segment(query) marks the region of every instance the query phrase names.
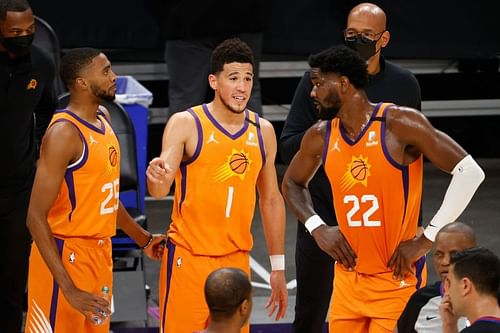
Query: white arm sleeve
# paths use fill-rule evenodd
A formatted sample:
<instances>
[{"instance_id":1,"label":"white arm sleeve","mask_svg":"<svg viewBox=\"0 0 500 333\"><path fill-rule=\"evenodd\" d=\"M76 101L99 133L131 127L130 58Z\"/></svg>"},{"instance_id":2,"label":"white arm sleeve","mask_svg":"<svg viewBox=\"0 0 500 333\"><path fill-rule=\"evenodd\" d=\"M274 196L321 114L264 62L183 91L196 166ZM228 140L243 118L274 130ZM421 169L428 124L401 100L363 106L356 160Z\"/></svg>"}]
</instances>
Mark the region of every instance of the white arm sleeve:
<instances>
[{"instance_id":1,"label":"white arm sleeve","mask_svg":"<svg viewBox=\"0 0 500 333\"><path fill-rule=\"evenodd\" d=\"M477 189L485 177L483 170L469 154L455 165L451 173L453 175L440 208L430 222L424 232L425 237L434 242L436 235L441 228L450 223L455 221L465 209Z\"/></svg>"}]
</instances>

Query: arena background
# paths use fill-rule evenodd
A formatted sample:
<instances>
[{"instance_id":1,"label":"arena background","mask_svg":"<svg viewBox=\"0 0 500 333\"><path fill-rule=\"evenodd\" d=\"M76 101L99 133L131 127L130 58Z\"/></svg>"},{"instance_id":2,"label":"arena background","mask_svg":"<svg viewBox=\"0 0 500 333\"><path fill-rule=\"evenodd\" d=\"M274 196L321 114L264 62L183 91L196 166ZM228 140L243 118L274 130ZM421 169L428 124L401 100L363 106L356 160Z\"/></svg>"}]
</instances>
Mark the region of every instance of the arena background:
<instances>
[{"instance_id":1,"label":"arena background","mask_svg":"<svg viewBox=\"0 0 500 333\"><path fill-rule=\"evenodd\" d=\"M500 255L500 248L498 226L500 214L499 200L500 196L500 86L499 62L500 48L500 26L498 22L499 1L373 1L386 11L391 38L389 46L383 52L387 58L413 71L421 86L424 112L435 126L453 137L478 159L488 176L460 220L471 224L478 233L480 244L491 248ZM168 103L168 66L163 61L165 22L165 2L158 0L88 1L31 0L34 12L52 26L59 38L63 53L66 48L85 46L101 48L110 58L117 73L121 75L132 75L153 93L154 99L149 111L148 160L158 154ZM259 23L264 27L263 59L260 73L265 117L272 121L279 135L296 86L307 65L305 61L308 55L331 45L342 42L342 34L349 10L360 1L325 0L292 2L284 0L264 1L254 1L264 9ZM288 325L264 326L270 323L262 307L268 293L263 278L270 271L258 211L253 227L255 246L252 256L255 260L252 279L255 283L255 305L252 317L252 332L287 332ZM425 170L423 213L424 221L428 221L440 204L450 177L426 163ZM287 218L286 253L287 281L290 281L290 307L284 323L290 323L293 317L294 292L294 262L296 219L288 210ZM146 200L146 209L150 231L163 232L167 229L172 201L168 199L160 201ZM147 326L157 326L157 286L158 264L146 259L145 274L150 291L147 303L149 316ZM155 329L131 329L146 326L143 321L113 323L114 332L155 332ZM281 179L286 167L277 159L277 168ZM430 269L429 282L437 279L436 274ZM244 20L246 13L236 13L238 18ZM225 20L227 16L221 15L218 19ZM132 297L127 302L136 302Z\"/></svg>"}]
</instances>

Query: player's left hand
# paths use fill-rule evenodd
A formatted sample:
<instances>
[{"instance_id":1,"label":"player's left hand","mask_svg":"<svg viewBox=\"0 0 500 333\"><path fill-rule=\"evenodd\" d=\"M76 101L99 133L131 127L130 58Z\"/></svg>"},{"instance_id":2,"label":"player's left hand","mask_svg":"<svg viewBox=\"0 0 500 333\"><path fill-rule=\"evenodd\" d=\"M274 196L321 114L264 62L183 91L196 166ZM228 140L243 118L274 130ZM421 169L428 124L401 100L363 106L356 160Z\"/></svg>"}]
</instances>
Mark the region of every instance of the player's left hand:
<instances>
[{"instance_id":1,"label":"player's left hand","mask_svg":"<svg viewBox=\"0 0 500 333\"><path fill-rule=\"evenodd\" d=\"M164 234L153 234L152 236L153 238L151 243L148 247L143 250L146 255L150 258L154 260L159 260L162 258L165 246L166 235Z\"/></svg>"},{"instance_id":2,"label":"player's left hand","mask_svg":"<svg viewBox=\"0 0 500 333\"><path fill-rule=\"evenodd\" d=\"M388 268L393 269L393 278L400 280L404 279L406 275L412 272L414 263L431 249L432 245L432 241L429 240L422 234L410 240L401 242L388 262Z\"/></svg>"},{"instance_id":3,"label":"player's left hand","mask_svg":"<svg viewBox=\"0 0 500 333\"><path fill-rule=\"evenodd\" d=\"M286 285L285 270L278 270L276 271L272 271L270 277L270 282L272 291L270 296L265 306L266 309L268 309L268 316L271 318L276 309L278 309L275 320L278 320L284 318L287 310L288 302L288 293Z\"/></svg>"}]
</instances>

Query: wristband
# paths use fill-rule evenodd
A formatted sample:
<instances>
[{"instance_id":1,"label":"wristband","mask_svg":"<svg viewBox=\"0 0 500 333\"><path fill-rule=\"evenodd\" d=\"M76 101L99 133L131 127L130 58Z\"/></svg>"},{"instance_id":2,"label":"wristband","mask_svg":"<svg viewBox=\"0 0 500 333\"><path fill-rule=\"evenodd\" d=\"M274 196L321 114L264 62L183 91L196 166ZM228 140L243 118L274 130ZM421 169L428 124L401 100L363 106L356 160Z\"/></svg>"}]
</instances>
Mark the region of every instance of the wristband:
<instances>
[{"instance_id":1,"label":"wristband","mask_svg":"<svg viewBox=\"0 0 500 333\"><path fill-rule=\"evenodd\" d=\"M268 258L270 258L271 268L272 271L285 270L285 256L283 255L272 255Z\"/></svg>"},{"instance_id":2,"label":"wristband","mask_svg":"<svg viewBox=\"0 0 500 333\"><path fill-rule=\"evenodd\" d=\"M319 227L327 224L317 215L313 215L307 219L304 224L309 233L312 234L313 231Z\"/></svg>"},{"instance_id":3,"label":"wristband","mask_svg":"<svg viewBox=\"0 0 500 333\"><path fill-rule=\"evenodd\" d=\"M149 238L146 244L145 245L140 247L141 250L143 250L149 247L151 244L153 240L153 236L150 232L149 237Z\"/></svg>"}]
</instances>

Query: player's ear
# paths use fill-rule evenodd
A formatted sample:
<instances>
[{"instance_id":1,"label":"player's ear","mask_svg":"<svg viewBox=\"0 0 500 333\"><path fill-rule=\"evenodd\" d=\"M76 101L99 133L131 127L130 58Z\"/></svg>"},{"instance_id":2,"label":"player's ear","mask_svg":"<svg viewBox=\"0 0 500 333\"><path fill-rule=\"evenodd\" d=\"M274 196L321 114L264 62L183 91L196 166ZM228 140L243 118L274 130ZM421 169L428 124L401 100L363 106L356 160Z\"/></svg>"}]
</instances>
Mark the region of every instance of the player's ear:
<instances>
[{"instance_id":1,"label":"player's ear","mask_svg":"<svg viewBox=\"0 0 500 333\"><path fill-rule=\"evenodd\" d=\"M246 316L251 310L250 304L249 300L245 299L240 305L239 310L242 316L242 317L246 317Z\"/></svg>"},{"instance_id":2,"label":"player's ear","mask_svg":"<svg viewBox=\"0 0 500 333\"><path fill-rule=\"evenodd\" d=\"M75 79L75 87L81 89L88 89L89 85L85 79L81 77L79 77Z\"/></svg>"},{"instance_id":3,"label":"player's ear","mask_svg":"<svg viewBox=\"0 0 500 333\"><path fill-rule=\"evenodd\" d=\"M217 90L217 79L216 75L212 74L209 74L208 79L209 84L210 86L214 91Z\"/></svg>"},{"instance_id":4,"label":"player's ear","mask_svg":"<svg viewBox=\"0 0 500 333\"><path fill-rule=\"evenodd\" d=\"M342 93L346 93L348 89L350 82L348 77L343 75L339 77L340 84L340 88Z\"/></svg>"},{"instance_id":5,"label":"player's ear","mask_svg":"<svg viewBox=\"0 0 500 333\"><path fill-rule=\"evenodd\" d=\"M474 288L474 286L472 282L469 278L465 277L463 278L462 278L460 282L461 284L461 288L464 295L466 295L470 293Z\"/></svg>"}]
</instances>

